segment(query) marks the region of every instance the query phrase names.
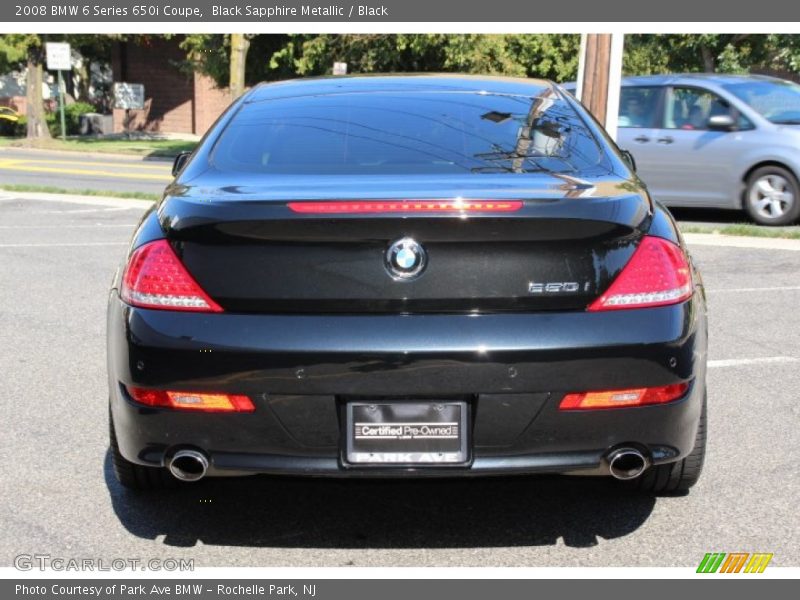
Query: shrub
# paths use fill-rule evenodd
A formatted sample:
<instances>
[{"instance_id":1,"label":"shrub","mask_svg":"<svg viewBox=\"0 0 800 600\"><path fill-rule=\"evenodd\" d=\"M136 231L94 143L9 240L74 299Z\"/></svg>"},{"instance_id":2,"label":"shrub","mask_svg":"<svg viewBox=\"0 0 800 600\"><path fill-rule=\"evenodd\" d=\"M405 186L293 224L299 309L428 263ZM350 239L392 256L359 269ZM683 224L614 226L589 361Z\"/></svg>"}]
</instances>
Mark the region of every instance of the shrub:
<instances>
[{"instance_id":1,"label":"shrub","mask_svg":"<svg viewBox=\"0 0 800 600\"><path fill-rule=\"evenodd\" d=\"M76 102L65 106L65 115L66 135L78 135L80 132L80 117L87 113L97 112L97 110L93 105L83 102ZM46 115L48 127L52 136L57 137L61 135L60 120L60 112L57 110Z\"/></svg>"}]
</instances>

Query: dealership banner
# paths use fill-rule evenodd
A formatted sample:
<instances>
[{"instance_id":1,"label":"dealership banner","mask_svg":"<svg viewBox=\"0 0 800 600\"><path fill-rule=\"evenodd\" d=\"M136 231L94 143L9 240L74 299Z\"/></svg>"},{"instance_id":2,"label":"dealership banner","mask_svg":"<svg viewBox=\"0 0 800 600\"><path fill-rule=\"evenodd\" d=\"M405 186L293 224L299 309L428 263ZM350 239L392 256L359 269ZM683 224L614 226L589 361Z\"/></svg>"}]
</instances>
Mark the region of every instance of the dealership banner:
<instances>
[{"instance_id":1,"label":"dealership banner","mask_svg":"<svg viewBox=\"0 0 800 600\"><path fill-rule=\"evenodd\" d=\"M783 0L759 0L757 4L740 0L721 3L717 0L610 0L603 2L595 0L575 0L557 3L540 0L493 0L489 2L478 0L394 0L316 3L290 0L136 0L24 0L15 2L0 2L0 22L12 23L83 22L182 22L191 23L214 22L262 23L275 22L585 22L783 22L800 20L800 3Z\"/></svg>"},{"instance_id":2,"label":"dealership banner","mask_svg":"<svg viewBox=\"0 0 800 600\"><path fill-rule=\"evenodd\" d=\"M559 598L591 598L595 600L639 597L651 600L673 600L676 595L723 595L731 597L753 597L758 594L769 597L789 597L791 579L748 580L724 578L698 580L694 579L572 580L518 580L445 580L441 579L419 580L354 580L340 579L318 580L171 580L167 579L139 580L110 579L82 580L68 578L60 581L51 579L3 580L0 584L0 597L7 599L54 600L121 599L158 600L178 598L200 600L350 600L357 598L388 600L439 600L455 598L463 600Z\"/></svg>"}]
</instances>

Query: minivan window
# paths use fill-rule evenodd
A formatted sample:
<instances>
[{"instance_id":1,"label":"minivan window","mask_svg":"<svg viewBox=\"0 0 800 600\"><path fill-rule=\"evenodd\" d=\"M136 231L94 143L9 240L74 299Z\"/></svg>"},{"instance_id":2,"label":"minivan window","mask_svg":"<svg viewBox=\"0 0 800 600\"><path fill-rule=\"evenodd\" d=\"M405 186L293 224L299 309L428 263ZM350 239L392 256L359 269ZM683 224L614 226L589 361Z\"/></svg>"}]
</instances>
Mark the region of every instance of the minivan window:
<instances>
[{"instance_id":1,"label":"minivan window","mask_svg":"<svg viewBox=\"0 0 800 600\"><path fill-rule=\"evenodd\" d=\"M658 105L661 92L661 88L652 86L638 86L636 87L622 87L620 95L618 126L625 128L649 128L658 127Z\"/></svg>"},{"instance_id":2,"label":"minivan window","mask_svg":"<svg viewBox=\"0 0 800 600\"><path fill-rule=\"evenodd\" d=\"M670 129L703 130L708 129L708 122L710 117L714 116L731 114L731 107L728 101L709 91L691 87L674 87L667 103L665 118L665 128Z\"/></svg>"},{"instance_id":3,"label":"minivan window","mask_svg":"<svg viewBox=\"0 0 800 600\"><path fill-rule=\"evenodd\" d=\"M800 85L786 81L750 81L741 83L729 84L722 86L728 91L747 104L766 118L776 124L800 124Z\"/></svg>"},{"instance_id":4,"label":"minivan window","mask_svg":"<svg viewBox=\"0 0 800 600\"><path fill-rule=\"evenodd\" d=\"M526 173L539 171L568 173L610 169L604 150L572 106L552 88L542 86L534 97L486 92L438 91L393 91L340 93L259 100L244 104L219 137L212 152L211 161L217 169L268 174L373 174Z\"/></svg>"}]
</instances>

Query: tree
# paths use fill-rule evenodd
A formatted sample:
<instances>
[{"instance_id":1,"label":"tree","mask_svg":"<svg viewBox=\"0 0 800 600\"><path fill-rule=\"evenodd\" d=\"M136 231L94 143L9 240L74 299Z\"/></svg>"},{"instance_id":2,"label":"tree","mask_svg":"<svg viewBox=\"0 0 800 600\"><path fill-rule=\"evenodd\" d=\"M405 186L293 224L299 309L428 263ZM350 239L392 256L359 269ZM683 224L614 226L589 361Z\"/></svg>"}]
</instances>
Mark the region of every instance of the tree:
<instances>
[{"instance_id":1,"label":"tree","mask_svg":"<svg viewBox=\"0 0 800 600\"><path fill-rule=\"evenodd\" d=\"M71 87L73 96L84 101L88 100L90 93L92 66L99 63L109 64L113 42L123 40L127 36L119 35L72 34L64 36L71 45L72 49L80 55L82 60L74 69L73 76L67 78Z\"/></svg>"},{"instance_id":2,"label":"tree","mask_svg":"<svg viewBox=\"0 0 800 600\"><path fill-rule=\"evenodd\" d=\"M46 121L42 91L43 79L44 48L41 44L31 44L28 49L27 58L26 98L27 116L27 130L26 134L28 138L50 138L51 134Z\"/></svg>"},{"instance_id":3,"label":"tree","mask_svg":"<svg viewBox=\"0 0 800 600\"><path fill-rule=\"evenodd\" d=\"M578 35L522 34L506 35L484 34L399 34L337 35L326 34L322 35L291 35L283 47L272 55L269 65L273 71L294 70L298 76L331 74L333 61L347 62L351 73L397 72L460 72L518 76L546 77L562 81L576 76L580 38Z\"/></svg>"},{"instance_id":4,"label":"tree","mask_svg":"<svg viewBox=\"0 0 800 600\"><path fill-rule=\"evenodd\" d=\"M45 61L45 41L65 41L81 54L85 61L79 79L82 91L73 95L88 96L92 61L108 61L112 41L123 36L94 35L86 34L56 35L24 34L9 34L0 36L0 73L26 68L27 138L51 137L46 121L42 90L44 83Z\"/></svg>"},{"instance_id":5,"label":"tree","mask_svg":"<svg viewBox=\"0 0 800 600\"><path fill-rule=\"evenodd\" d=\"M797 74L800 69L800 36L787 34L671 34L667 35L626 35L624 70L626 74L647 74L677 72L708 72L741 73L768 71Z\"/></svg>"},{"instance_id":6,"label":"tree","mask_svg":"<svg viewBox=\"0 0 800 600\"><path fill-rule=\"evenodd\" d=\"M231 64L232 36L216 34L187 34L180 40L180 46L186 53L185 69L196 71L211 77L219 87L230 86L232 68ZM247 35L248 49L245 54L244 85L251 85L266 80L286 79L296 75L293 69L270 70L269 65L270 57L284 46L290 36L283 34L270 34L266 35Z\"/></svg>"},{"instance_id":7,"label":"tree","mask_svg":"<svg viewBox=\"0 0 800 600\"><path fill-rule=\"evenodd\" d=\"M45 118L42 90L43 78L44 49L42 36L35 34L9 34L0 36L0 73L25 67L27 71L26 83L27 127L27 138L51 137Z\"/></svg>"},{"instance_id":8,"label":"tree","mask_svg":"<svg viewBox=\"0 0 800 600\"><path fill-rule=\"evenodd\" d=\"M246 63L246 58L250 43L251 36L243 34L231 34L230 39L230 66L229 87L232 98L236 99L245 91Z\"/></svg>"}]
</instances>

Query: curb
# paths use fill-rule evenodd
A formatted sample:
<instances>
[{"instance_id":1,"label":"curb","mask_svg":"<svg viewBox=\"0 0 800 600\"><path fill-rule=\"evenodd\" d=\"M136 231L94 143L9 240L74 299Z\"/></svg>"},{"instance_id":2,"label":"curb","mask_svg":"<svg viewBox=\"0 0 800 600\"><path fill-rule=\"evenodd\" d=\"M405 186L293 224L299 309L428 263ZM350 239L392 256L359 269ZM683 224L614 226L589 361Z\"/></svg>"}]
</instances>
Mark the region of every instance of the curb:
<instances>
[{"instance_id":1,"label":"curb","mask_svg":"<svg viewBox=\"0 0 800 600\"><path fill-rule=\"evenodd\" d=\"M684 233L682 235L687 245L731 247L757 249L768 249L777 250L800 251L800 240L781 238L776 238L741 236L732 236L715 233Z\"/></svg>"},{"instance_id":2,"label":"curb","mask_svg":"<svg viewBox=\"0 0 800 600\"><path fill-rule=\"evenodd\" d=\"M160 156L151 156L131 154L104 152L88 152L81 150L75 150L73 151L67 150L21 147L2 146L0 149L0 154L9 153L28 153L33 155L40 154L49 154L68 157L84 157L98 160L105 159L134 162L154 162L172 164L175 158Z\"/></svg>"}]
</instances>

